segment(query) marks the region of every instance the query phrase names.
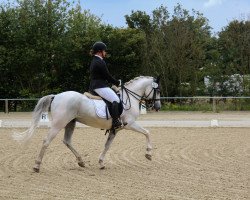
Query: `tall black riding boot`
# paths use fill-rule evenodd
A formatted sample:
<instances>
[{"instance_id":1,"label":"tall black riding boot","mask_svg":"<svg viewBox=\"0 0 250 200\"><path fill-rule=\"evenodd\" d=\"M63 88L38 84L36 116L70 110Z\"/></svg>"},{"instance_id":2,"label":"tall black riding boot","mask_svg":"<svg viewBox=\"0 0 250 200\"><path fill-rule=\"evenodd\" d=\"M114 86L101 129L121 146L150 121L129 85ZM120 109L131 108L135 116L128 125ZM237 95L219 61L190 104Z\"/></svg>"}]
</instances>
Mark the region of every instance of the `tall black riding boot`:
<instances>
[{"instance_id":1,"label":"tall black riding boot","mask_svg":"<svg viewBox=\"0 0 250 200\"><path fill-rule=\"evenodd\" d=\"M117 128L121 127L122 124L120 120L119 119L119 103L115 101L112 103L112 111L111 116L113 119L112 124L112 128L116 129Z\"/></svg>"}]
</instances>

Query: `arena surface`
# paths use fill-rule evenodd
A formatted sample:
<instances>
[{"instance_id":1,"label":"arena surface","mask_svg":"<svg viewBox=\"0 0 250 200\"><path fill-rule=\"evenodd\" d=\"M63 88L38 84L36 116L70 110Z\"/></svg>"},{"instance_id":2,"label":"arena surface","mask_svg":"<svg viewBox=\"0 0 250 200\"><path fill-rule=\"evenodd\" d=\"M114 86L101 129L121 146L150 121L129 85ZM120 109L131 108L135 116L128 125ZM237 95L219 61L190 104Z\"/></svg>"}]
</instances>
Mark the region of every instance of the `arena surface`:
<instances>
[{"instance_id":1,"label":"arena surface","mask_svg":"<svg viewBox=\"0 0 250 200\"><path fill-rule=\"evenodd\" d=\"M79 167L74 156L62 142L63 136L63 131L54 139L45 154L40 173L34 173L32 169L34 162L48 129L44 128L37 129L36 133L28 145L20 145L11 139L11 134L16 131L23 131L23 128L0 128L0 199L96 199L100 200L131 199L141 199L192 200L208 200L212 199L221 200L250 200L250 128L211 128L163 127L149 127L154 148L152 161L147 160L144 156L146 147L145 137L138 133L123 130L118 133L106 157L106 169L99 170L98 157L102 150L107 137L102 130L90 128L76 128L72 143L82 156L86 164L86 168ZM162 119L162 113L155 115L145 115L140 119L147 120L157 120L159 115ZM181 120L189 119L187 114L177 116L172 115L172 119ZM197 116L197 120L210 119L209 114ZM6 119L18 118L18 115L11 114L7 115L2 114ZM225 119L229 120L240 120L229 113ZM248 118L248 114L242 113L244 119ZM215 116L210 116L212 120Z\"/></svg>"}]
</instances>

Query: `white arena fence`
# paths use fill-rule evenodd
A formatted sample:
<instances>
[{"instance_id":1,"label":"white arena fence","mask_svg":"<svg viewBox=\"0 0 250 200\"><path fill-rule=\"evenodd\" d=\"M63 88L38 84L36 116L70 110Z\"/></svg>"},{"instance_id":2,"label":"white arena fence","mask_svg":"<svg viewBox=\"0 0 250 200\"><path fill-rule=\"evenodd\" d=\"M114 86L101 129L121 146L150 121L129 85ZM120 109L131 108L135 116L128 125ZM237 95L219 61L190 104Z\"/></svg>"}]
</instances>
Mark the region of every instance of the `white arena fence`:
<instances>
[{"instance_id":1,"label":"white arena fence","mask_svg":"<svg viewBox=\"0 0 250 200\"><path fill-rule=\"evenodd\" d=\"M211 111L216 112L218 111L218 109L220 102L224 102L233 101L235 105L239 103L239 101L245 101L249 102L249 111L250 109L250 97L245 96L243 97L232 97L234 96L225 97L217 96L219 97L202 96L198 96L196 97L161 97L161 101L163 105L166 104L186 104L184 105L198 104L198 106L202 104L207 104L211 106ZM34 108L39 98L24 98L20 99L16 98L7 98L5 99L0 99L0 112L4 112L6 113L18 111L28 111L32 111ZM22 109L17 109L15 108L19 106L18 105L22 107L27 107L27 109L26 110Z\"/></svg>"}]
</instances>

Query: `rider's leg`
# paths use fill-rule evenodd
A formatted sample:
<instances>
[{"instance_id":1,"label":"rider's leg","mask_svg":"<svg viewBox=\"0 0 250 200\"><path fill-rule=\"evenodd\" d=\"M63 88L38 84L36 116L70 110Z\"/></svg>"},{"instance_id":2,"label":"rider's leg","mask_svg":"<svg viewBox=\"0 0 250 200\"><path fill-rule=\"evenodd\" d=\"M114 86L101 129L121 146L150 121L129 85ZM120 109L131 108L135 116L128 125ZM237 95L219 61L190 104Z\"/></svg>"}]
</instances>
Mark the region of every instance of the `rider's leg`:
<instances>
[{"instance_id":1,"label":"rider's leg","mask_svg":"<svg viewBox=\"0 0 250 200\"><path fill-rule=\"evenodd\" d=\"M115 93L111 88L107 87L103 88L99 88L94 90L95 92L103 98L112 103L115 101L119 103L120 101L119 97Z\"/></svg>"},{"instance_id":2,"label":"rider's leg","mask_svg":"<svg viewBox=\"0 0 250 200\"><path fill-rule=\"evenodd\" d=\"M117 101L113 101L112 106L112 116L113 120L112 125L114 129L115 127L115 129L120 127L122 124L120 120L119 119L119 103Z\"/></svg>"},{"instance_id":3,"label":"rider's leg","mask_svg":"<svg viewBox=\"0 0 250 200\"><path fill-rule=\"evenodd\" d=\"M119 119L119 104L120 100L119 98L111 88L106 87L104 88L99 88L94 90L95 92L103 98L107 100L112 103L112 111L111 116L113 119L112 126L113 128L117 128L121 126L122 124Z\"/></svg>"}]
</instances>

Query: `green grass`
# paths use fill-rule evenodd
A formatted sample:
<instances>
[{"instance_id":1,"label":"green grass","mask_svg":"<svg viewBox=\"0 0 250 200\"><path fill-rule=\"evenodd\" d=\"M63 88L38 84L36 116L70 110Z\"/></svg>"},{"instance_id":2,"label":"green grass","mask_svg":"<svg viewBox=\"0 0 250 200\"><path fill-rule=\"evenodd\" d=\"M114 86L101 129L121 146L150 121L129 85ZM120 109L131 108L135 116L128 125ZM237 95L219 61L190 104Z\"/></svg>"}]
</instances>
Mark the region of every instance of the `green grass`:
<instances>
[{"instance_id":1,"label":"green grass","mask_svg":"<svg viewBox=\"0 0 250 200\"><path fill-rule=\"evenodd\" d=\"M207 102L201 102L197 101L191 103L190 101L189 103L183 102L177 102L173 103L167 102L162 102L162 106L161 110L166 111L201 111L206 112L213 111L213 103ZM250 100L248 99L236 99L238 100L232 99L228 99L225 101L216 101L215 108L214 110L217 112L224 111L250 111Z\"/></svg>"}]
</instances>

